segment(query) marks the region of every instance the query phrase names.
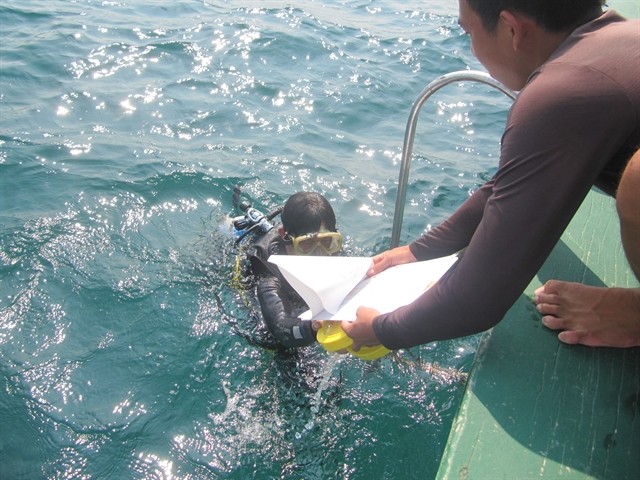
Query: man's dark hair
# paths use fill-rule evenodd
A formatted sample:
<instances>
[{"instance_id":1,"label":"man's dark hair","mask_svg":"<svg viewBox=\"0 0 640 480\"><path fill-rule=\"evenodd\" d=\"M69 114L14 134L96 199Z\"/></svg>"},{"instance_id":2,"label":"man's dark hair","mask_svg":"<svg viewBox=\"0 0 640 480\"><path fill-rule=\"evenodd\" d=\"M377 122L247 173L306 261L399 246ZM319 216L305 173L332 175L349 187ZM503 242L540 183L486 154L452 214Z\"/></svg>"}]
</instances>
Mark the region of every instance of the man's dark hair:
<instances>
[{"instance_id":1,"label":"man's dark hair","mask_svg":"<svg viewBox=\"0 0 640 480\"><path fill-rule=\"evenodd\" d=\"M330 231L336 231L336 221L335 214L331 206L325 197L318 193L314 192L298 192L290 196L285 203L281 216L282 223L285 230L289 235L296 236L318 232L322 224Z\"/></svg>"},{"instance_id":2,"label":"man's dark hair","mask_svg":"<svg viewBox=\"0 0 640 480\"><path fill-rule=\"evenodd\" d=\"M583 23L597 16L602 10L605 0L466 0L471 8L479 15L486 30L491 33L496 29L501 11L508 10L526 15L538 23L543 28L551 32L560 32L573 30Z\"/></svg>"}]
</instances>

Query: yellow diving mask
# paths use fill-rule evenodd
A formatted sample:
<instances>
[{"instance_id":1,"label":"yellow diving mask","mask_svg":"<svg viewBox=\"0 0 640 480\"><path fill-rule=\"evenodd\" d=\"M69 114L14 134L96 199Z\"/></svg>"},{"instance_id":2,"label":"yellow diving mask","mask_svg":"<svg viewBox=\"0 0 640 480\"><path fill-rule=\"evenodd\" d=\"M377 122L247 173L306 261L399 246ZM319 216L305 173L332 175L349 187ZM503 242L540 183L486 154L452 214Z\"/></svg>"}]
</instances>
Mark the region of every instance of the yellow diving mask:
<instances>
[{"instance_id":1,"label":"yellow diving mask","mask_svg":"<svg viewBox=\"0 0 640 480\"><path fill-rule=\"evenodd\" d=\"M283 238L291 244L294 254L299 255L333 255L341 250L343 241L342 236L339 232L323 231L307 234L294 237L288 234Z\"/></svg>"}]
</instances>

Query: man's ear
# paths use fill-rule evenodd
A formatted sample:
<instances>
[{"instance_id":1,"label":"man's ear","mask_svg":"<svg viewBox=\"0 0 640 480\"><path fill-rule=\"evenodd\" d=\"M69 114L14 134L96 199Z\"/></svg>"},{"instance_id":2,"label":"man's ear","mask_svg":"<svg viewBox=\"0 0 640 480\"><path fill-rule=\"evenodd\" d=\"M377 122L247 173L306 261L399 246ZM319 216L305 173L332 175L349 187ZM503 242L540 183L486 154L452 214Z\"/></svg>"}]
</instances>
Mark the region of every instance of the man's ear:
<instances>
[{"instance_id":1,"label":"man's ear","mask_svg":"<svg viewBox=\"0 0 640 480\"><path fill-rule=\"evenodd\" d=\"M522 43L526 35L528 25L525 18L521 14L512 12L508 10L504 10L500 12L499 19L504 32L510 37L512 47L516 52L522 48Z\"/></svg>"},{"instance_id":2,"label":"man's ear","mask_svg":"<svg viewBox=\"0 0 640 480\"><path fill-rule=\"evenodd\" d=\"M283 226L280 224L278 227L278 233L280 237L284 237L284 236L286 232Z\"/></svg>"}]
</instances>

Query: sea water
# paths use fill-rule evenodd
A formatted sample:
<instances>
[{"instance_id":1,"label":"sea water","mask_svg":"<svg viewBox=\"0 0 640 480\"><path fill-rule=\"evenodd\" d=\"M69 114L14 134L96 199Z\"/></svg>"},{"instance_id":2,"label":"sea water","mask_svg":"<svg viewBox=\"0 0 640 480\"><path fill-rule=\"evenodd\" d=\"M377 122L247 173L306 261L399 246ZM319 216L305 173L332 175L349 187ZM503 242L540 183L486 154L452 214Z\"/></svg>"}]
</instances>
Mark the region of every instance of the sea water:
<instances>
[{"instance_id":1,"label":"sea water","mask_svg":"<svg viewBox=\"0 0 640 480\"><path fill-rule=\"evenodd\" d=\"M281 479L433 479L472 363L477 337L432 343L370 362L329 354L316 345L290 354L266 349L252 341L255 301L232 282L236 249L227 229L236 185L254 206L266 212L280 206L296 190L318 190L333 204L348 255L372 255L389 247L404 130L411 104L424 86L442 73L480 68L457 21L457 1L411 2L396 0L304 1L178 1L7 0L0 7L0 479L74 478ZM485 86L468 84L447 86L422 108L414 153L401 240L404 244L443 220L495 171L499 139L510 101Z\"/></svg>"}]
</instances>

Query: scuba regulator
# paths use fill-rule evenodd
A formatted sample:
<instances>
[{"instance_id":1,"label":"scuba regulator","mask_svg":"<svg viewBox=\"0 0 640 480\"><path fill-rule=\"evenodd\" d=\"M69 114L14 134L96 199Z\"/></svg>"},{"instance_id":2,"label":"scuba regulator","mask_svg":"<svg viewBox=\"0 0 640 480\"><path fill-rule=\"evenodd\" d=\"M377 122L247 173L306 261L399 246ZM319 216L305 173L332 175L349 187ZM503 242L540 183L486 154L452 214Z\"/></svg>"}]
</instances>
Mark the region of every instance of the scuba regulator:
<instances>
[{"instance_id":1,"label":"scuba regulator","mask_svg":"<svg viewBox=\"0 0 640 480\"><path fill-rule=\"evenodd\" d=\"M234 218L233 221L234 228L239 231L242 231L251 229L257 231L254 233L266 233L271 230L273 226L262 212L252 207L248 201L242 200L239 205L240 210L244 212L244 215Z\"/></svg>"},{"instance_id":2,"label":"scuba regulator","mask_svg":"<svg viewBox=\"0 0 640 480\"><path fill-rule=\"evenodd\" d=\"M238 201L241 193L239 187L234 187L234 206L242 211L245 214L232 218L233 226L238 236L236 240L236 244L240 243L247 235L252 234L259 236L265 234L275 227L271 220L282 212L282 208L279 208L267 215L265 215L257 209L253 207L247 200Z\"/></svg>"}]
</instances>

